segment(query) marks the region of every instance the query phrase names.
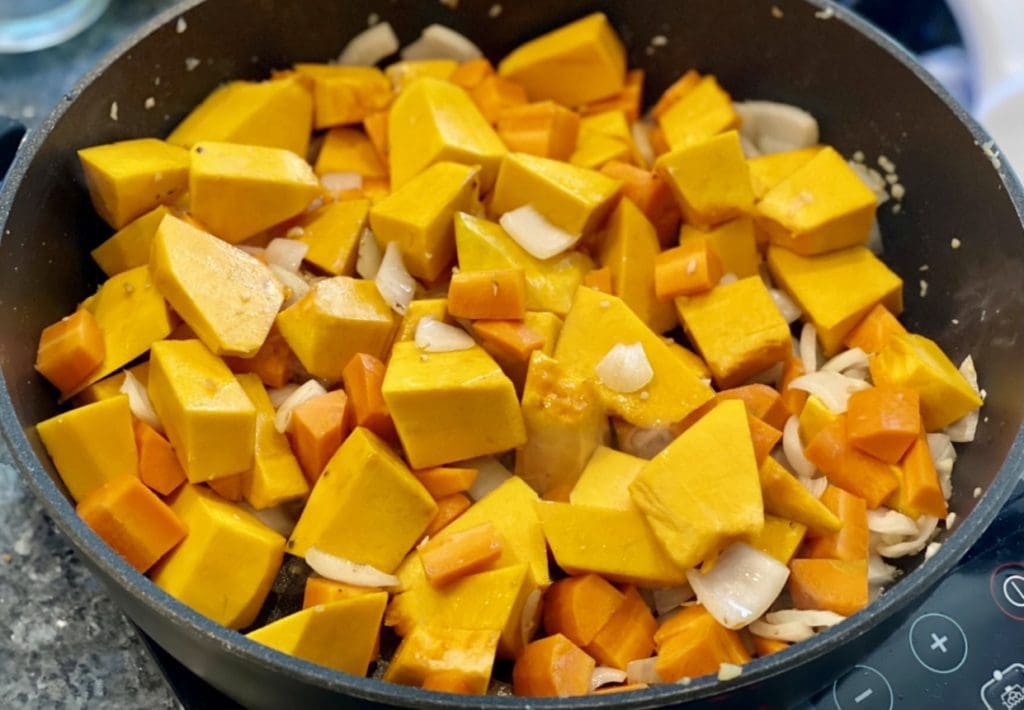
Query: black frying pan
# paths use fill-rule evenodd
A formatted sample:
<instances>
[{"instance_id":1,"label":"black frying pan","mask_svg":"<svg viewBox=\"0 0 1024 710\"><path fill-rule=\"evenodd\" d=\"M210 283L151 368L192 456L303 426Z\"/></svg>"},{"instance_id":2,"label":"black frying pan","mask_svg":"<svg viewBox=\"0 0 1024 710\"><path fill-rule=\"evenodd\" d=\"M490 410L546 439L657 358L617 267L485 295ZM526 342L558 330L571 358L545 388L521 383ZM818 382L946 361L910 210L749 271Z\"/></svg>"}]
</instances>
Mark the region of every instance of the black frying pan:
<instances>
[{"instance_id":1,"label":"black frying pan","mask_svg":"<svg viewBox=\"0 0 1024 710\"><path fill-rule=\"evenodd\" d=\"M954 360L973 353L989 396L977 442L961 449L951 507L961 519L932 560L908 569L906 576L864 613L785 652L751 662L738 679L722 684L711 678L627 694L563 700L530 700L531 707L647 707L707 698L724 707L780 706L799 700L849 665L861 650L886 634L883 627L954 565L995 516L1020 476L1022 453L1024 330L1024 194L1004 164L998 169L980 147L990 139L899 47L838 7L831 18L820 0L566 0L544 3L507 0L497 20L488 15L494 0L461 0L456 11L434 0L207 0L191 0L153 21L89 74L24 145L0 198L0 364L0 426L26 479L55 520L131 618L167 650L208 682L250 707L357 707L372 702L423 707L522 707L523 698L443 696L336 673L269 650L192 612L133 571L79 520L32 428L58 410L55 393L31 368L39 332L94 290L101 276L87 253L110 233L93 212L76 165L75 149L125 138L165 134L208 93L227 78L264 78L272 68L333 57L373 12L392 23L403 41L411 41L427 23L442 22L476 40L493 60L530 37L597 8L607 12L630 49L630 64L647 69L647 96L655 96L689 66L714 73L736 98L769 98L801 105L820 119L824 139L845 154L885 155L894 161L908 193L901 214L880 210L888 262L906 279L907 325L937 340ZM283 575L263 615L281 613L293 599L296 585ZM649 55L645 50L654 35L666 35L670 42ZM918 298L918 280L923 274L930 284L926 297ZM192 72L184 69L190 56L202 60ZM109 118L113 101L119 104L119 121ZM153 111L142 107L150 95L157 100ZM962 239L962 249L950 250L951 238ZM975 486L986 490L979 500L971 495ZM296 560L286 570L302 569Z\"/></svg>"}]
</instances>

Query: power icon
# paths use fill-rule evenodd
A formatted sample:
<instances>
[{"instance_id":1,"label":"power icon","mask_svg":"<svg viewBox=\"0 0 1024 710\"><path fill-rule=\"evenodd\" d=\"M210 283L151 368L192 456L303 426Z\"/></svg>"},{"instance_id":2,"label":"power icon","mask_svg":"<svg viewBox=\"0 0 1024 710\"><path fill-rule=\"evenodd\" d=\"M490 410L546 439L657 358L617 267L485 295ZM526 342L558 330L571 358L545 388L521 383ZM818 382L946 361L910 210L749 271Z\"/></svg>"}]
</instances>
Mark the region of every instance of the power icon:
<instances>
[{"instance_id":1,"label":"power icon","mask_svg":"<svg viewBox=\"0 0 1024 710\"><path fill-rule=\"evenodd\" d=\"M1024 621L1024 563L1016 562L1001 565L992 573L990 581L990 590L992 597L996 604L1005 615L1017 621Z\"/></svg>"},{"instance_id":2,"label":"power icon","mask_svg":"<svg viewBox=\"0 0 1024 710\"><path fill-rule=\"evenodd\" d=\"M1005 578L1002 587L1003 595L1008 602L1014 607L1024 609L1024 575L1020 574L1013 574Z\"/></svg>"}]
</instances>

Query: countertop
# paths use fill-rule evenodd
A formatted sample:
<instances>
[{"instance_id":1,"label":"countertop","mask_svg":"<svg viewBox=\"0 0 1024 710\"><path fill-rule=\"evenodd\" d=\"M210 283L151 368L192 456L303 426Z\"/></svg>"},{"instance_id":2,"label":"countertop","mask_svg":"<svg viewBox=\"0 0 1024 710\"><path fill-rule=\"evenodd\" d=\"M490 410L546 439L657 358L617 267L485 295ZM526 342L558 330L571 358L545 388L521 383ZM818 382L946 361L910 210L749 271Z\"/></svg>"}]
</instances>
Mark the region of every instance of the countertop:
<instances>
[{"instance_id":1,"label":"countertop","mask_svg":"<svg viewBox=\"0 0 1024 710\"><path fill-rule=\"evenodd\" d=\"M6 447L0 442L0 708L144 708L155 710L180 707L128 622L53 525L16 473ZM0 55L0 113L16 118L32 130L85 71L132 30L170 4L170 0L115 0L97 24L58 48L22 55Z\"/></svg>"}]
</instances>

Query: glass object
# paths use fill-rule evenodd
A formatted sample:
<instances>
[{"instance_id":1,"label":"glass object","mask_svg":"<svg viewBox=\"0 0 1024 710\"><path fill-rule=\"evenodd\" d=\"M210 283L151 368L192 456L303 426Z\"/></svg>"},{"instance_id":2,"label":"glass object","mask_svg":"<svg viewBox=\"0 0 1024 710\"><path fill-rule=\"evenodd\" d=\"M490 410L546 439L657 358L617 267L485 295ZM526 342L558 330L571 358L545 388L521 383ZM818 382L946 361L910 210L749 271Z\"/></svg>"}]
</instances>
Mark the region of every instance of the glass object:
<instances>
[{"instance_id":1,"label":"glass object","mask_svg":"<svg viewBox=\"0 0 1024 710\"><path fill-rule=\"evenodd\" d=\"M0 53L14 53L31 51L53 46L66 40L90 26L105 10L111 0L0 0Z\"/></svg>"}]
</instances>

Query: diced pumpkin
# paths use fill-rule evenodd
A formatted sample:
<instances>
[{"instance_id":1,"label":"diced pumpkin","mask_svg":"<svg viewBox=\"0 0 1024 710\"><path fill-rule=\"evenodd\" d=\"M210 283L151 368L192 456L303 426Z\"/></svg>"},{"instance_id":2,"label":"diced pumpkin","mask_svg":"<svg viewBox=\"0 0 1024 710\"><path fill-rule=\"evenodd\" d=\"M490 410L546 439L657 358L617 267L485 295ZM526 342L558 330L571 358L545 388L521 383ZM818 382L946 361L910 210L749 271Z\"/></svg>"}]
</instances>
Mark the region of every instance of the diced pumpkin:
<instances>
[{"instance_id":1,"label":"diced pumpkin","mask_svg":"<svg viewBox=\"0 0 1024 710\"><path fill-rule=\"evenodd\" d=\"M424 486L435 499L467 491L476 479L478 472L476 468L456 467L436 467L426 469L414 470L413 474Z\"/></svg>"},{"instance_id":2,"label":"diced pumpkin","mask_svg":"<svg viewBox=\"0 0 1024 710\"><path fill-rule=\"evenodd\" d=\"M790 416L778 391L767 385L754 383L721 391L716 396L716 400L738 399L744 402L747 407L748 413L776 429L783 429L787 420Z\"/></svg>"},{"instance_id":3,"label":"diced pumpkin","mask_svg":"<svg viewBox=\"0 0 1024 710\"><path fill-rule=\"evenodd\" d=\"M843 340L843 344L849 348L859 348L869 354L875 354L883 349L887 343L889 336L893 334L907 334L906 329L899 321L884 305L879 303L872 308L863 318L846 336Z\"/></svg>"},{"instance_id":4,"label":"diced pumpkin","mask_svg":"<svg viewBox=\"0 0 1024 710\"><path fill-rule=\"evenodd\" d=\"M302 607L304 609L364 595L384 591L380 588L356 586L322 577L312 575L306 579Z\"/></svg>"},{"instance_id":5,"label":"diced pumpkin","mask_svg":"<svg viewBox=\"0 0 1024 710\"><path fill-rule=\"evenodd\" d=\"M90 374L103 362L105 351L102 333L92 313L87 310L82 309L45 328L41 333L36 359L35 368L65 395L72 391L86 380Z\"/></svg>"},{"instance_id":6,"label":"diced pumpkin","mask_svg":"<svg viewBox=\"0 0 1024 710\"><path fill-rule=\"evenodd\" d=\"M808 491L798 480L773 458L769 457L762 462L759 473L765 512L806 525L812 532L825 535L838 532L843 524L833 511Z\"/></svg>"},{"instance_id":7,"label":"diced pumpkin","mask_svg":"<svg viewBox=\"0 0 1024 710\"><path fill-rule=\"evenodd\" d=\"M500 633L497 629L471 630L448 627L436 627L420 625L403 639L382 677L387 682L422 687L428 678L442 672L456 672L463 678L462 686L470 693L480 695L485 693L489 683ZM460 653L452 654L451 649L459 649Z\"/></svg>"}]
</instances>

